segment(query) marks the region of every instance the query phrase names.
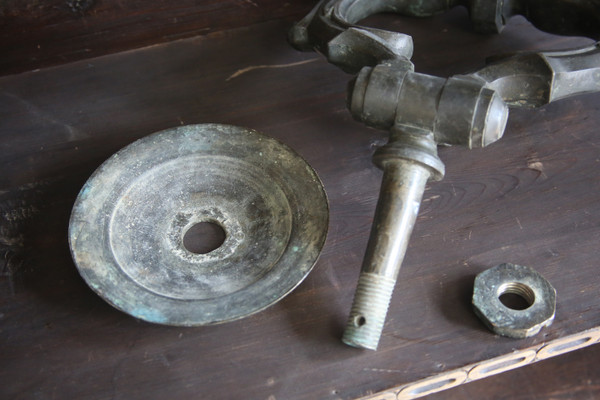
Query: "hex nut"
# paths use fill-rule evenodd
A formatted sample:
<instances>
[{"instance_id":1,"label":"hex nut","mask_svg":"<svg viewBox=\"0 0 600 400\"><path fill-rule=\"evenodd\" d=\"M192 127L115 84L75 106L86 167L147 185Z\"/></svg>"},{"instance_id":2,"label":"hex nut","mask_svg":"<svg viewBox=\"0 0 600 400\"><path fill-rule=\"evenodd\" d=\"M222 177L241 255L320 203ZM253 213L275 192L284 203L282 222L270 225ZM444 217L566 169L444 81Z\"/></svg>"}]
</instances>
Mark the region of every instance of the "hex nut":
<instances>
[{"instance_id":1,"label":"hex nut","mask_svg":"<svg viewBox=\"0 0 600 400\"><path fill-rule=\"evenodd\" d=\"M487 327L498 335L515 338L523 338L535 335L540 331L542 327L551 325L554 319L556 308L556 291L548 281L536 271L529 267L512 264L504 263L480 273L475 280L472 301L474 311ZM524 309L513 309L503 304L499 297L505 294L514 294L523 298L529 306Z\"/></svg>"}]
</instances>

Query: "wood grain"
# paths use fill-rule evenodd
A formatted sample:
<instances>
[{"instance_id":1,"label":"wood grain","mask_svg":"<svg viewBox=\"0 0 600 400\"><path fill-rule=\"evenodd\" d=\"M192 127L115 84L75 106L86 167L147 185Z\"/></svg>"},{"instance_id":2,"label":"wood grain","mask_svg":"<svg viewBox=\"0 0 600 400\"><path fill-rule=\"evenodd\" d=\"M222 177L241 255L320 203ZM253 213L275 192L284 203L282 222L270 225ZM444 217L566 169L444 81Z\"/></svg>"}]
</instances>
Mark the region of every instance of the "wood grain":
<instances>
[{"instance_id":1,"label":"wood grain","mask_svg":"<svg viewBox=\"0 0 600 400\"><path fill-rule=\"evenodd\" d=\"M222 30L246 26L270 20L288 17L299 18L310 10L314 1L300 0L286 2L270 0L181 0L175 3L163 0L135 0L131 1L107 0L5 0L0 3L0 75L16 73L50 66L184 38L218 32Z\"/></svg>"},{"instance_id":2,"label":"wood grain","mask_svg":"<svg viewBox=\"0 0 600 400\"><path fill-rule=\"evenodd\" d=\"M600 326L597 265L600 235L600 136L600 97L594 94L561 101L538 110L512 111L505 138L487 149L444 148L439 151L448 171L445 180L429 185L392 302L379 352L360 351L343 345L339 340L350 306L373 215L381 173L369 160L375 147L383 143L387 133L369 129L352 120L345 106L345 87L349 77L315 54L294 52L285 41L288 20L270 22L0 78L0 241L4 261L0 280L1 398L180 399L351 399L387 389ZM331 212L329 237L317 266L304 283L280 303L252 317L224 325L186 329L147 324L115 310L88 289L70 259L66 233L70 209L79 189L97 166L118 149L147 134L173 126L204 122L228 123L250 127L277 138L298 151L319 172L329 196ZM517 18L502 35L489 37L470 33L464 9L428 20L380 17L368 21L375 25L400 27L416 37L415 63L418 71L447 75L480 65L486 56L518 49L570 46L585 41L542 34ZM543 274L558 290L558 308L555 323L533 339L514 340L492 336L475 317L469 305L473 279L478 272L502 262L512 262L531 266ZM587 371L589 379L600 379L596 371ZM482 382L465 385L467 389L486 384ZM582 393L595 390L591 384Z\"/></svg>"}]
</instances>

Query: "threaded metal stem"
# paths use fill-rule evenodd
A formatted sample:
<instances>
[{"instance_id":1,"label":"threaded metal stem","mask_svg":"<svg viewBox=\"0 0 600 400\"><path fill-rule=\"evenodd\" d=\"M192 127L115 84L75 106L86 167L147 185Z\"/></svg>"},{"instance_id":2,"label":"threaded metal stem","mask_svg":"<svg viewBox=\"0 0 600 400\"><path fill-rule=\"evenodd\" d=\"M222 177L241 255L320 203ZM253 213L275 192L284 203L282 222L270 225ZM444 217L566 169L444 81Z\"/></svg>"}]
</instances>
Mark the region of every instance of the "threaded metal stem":
<instances>
[{"instance_id":1,"label":"threaded metal stem","mask_svg":"<svg viewBox=\"0 0 600 400\"><path fill-rule=\"evenodd\" d=\"M347 344L354 347L376 350L383 328L387 312L394 288L395 284L395 280L378 274L363 272L360 275L353 303L342 341Z\"/></svg>"}]
</instances>

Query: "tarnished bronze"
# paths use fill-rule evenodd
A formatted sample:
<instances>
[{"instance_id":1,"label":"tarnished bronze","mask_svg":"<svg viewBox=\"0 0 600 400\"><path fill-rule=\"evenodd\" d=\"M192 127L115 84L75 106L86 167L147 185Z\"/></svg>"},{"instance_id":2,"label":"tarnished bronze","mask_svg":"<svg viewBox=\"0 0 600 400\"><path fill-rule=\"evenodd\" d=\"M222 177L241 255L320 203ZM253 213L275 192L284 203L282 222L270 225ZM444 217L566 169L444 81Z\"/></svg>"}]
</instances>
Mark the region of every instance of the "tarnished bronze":
<instances>
[{"instance_id":1,"label":"tarnished bronze","mask_svg":"<svg viewBox=\"0 0 600 400\"><path fill-rule=\"evenodd\" d=\"M504 263L480 273L475 279L472 300L474 311L489 329L499 335L515 338L524 338L538 334L543 327L550 326L554 320L556 309L556 292L552 285L541 275L530 267ZM502 296L513 295L523 301L506 305L502 300Z\"/></svg>"},{"instance_id":2,"label":"tarnished bronze","mask_svg":"<svg viewBox=\"0 0 600 400\"><path fill-rule=\"evenodd\" d=\"M579 94L600 91L600 45L596 43L581 49L523 54L498 58L482 69L473 73L445 78L418 73L410 61L414 49L410 35L357 25L360 20L378 12L392 12L404 15L422 17L442 12L460 4L467 7L476 30L489 33L500 32L510 17L521 14L542 30L560 34L584 35L597 39L600 35L600 3L596 0L553 1L508 0L323 0L290 31L290 41L298 50L318 50L333 64L348 72L357 74L349 86L348 105L353 116L364 124L391 131L388 143L375 152L374 161L384 172L378 205L354 300L343 339L349 345L370 349L377 348L393 289L415 221L426 181L442 179L445 167L437 155L436 145L463 145L469 148L485 147L502 137L507 121L509 107L537 107L562 98Z\"/></svg>"},{"instance_id":3,"label":"tarnished bronze","mask_svg":"<svg viewBox=\"0 0 600 400\"><path fill-rule=\"evenodd\" d=\"M136 317L155 323L185 326L213 324L233 320L255 313L278 301L300 283L311 270L325 241L328 222L328 204L321 182L314 171L302 158L280 142L251 130L227 125L206 124L178 127L145 137L119 151L98 168L82 189L73 208L69 229L70 246L76 265L89 286L113 306ZM204 223L216 225L226 233L223 243L212 251L204 252L185 247L184 237L191 228Z\"/></svg>"}]
</instances>

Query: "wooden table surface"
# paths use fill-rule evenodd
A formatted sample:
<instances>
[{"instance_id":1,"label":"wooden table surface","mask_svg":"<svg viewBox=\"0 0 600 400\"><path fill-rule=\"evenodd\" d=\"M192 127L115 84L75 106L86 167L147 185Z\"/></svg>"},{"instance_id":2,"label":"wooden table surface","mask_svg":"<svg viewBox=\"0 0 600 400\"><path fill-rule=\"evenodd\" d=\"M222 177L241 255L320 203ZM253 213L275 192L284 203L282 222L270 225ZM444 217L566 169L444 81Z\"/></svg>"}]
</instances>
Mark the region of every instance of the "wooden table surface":
<instances>
[{"instance_id":1,"label":"wooden table surface","mask_svg":"<svg viewBox=\"0 0 600 400\"><path fill-rule=\"evenodd\" d=\"M351 302L374 211L381 173L370 161L374 148L384 143L387 134L354 122L345 107L345 87L350 77L328 63L318 54L297 52L286 43L286 30L314 4L305 0L285 12L234 24L213 32L176 41L156 40L153 46L60 63L49 54L34 62L15 50L3 71L17 73L0 77L0 248L4 260L0 282L0 398L181 399L349 399L364 396L386 399L434 391L473 380L472 368L483 362L508 355L524 358L520 366L597 342L600 337L600 310L598 260L600 253L600 95L592 94L565 100L534 110L512 110L504 138L488 148L470 151L459 147L439 149L447 170L445 180L428 185L392 303L378 352L363 351L345 346L339 340ZM271 308L249 318L217 326L193 328L166 327L142 322L112 308L87 287L70 258L66 235L70 210L78 191L95 168L115 151L143 136L173 126L209 122L225 123L253 128L278 139L295 149L317 170L328 193L331 213L328 239L314 271L294 292ZM471 32L465 9L457 9L436 18L421 20L385 16L373 17L366 23L410 33L414 40L416 71L446 76L481 67L486 56L514 51L569 47L590 42L586 39L557 37L537 31L521 18L512 19L503 35L485 36ZM556 322L533 338L518 340L497 337L486 330L471 311L470 298L474 275L503 261L527 265L541 272L556 288L558 295ZM434 395L431 399L488 398L591 398L600 396L600 346L594 346ZM426 386L409 386L424 379L435 379ZM92 54L110 53L98 47Z\"/></svg>"}]
</instances>

